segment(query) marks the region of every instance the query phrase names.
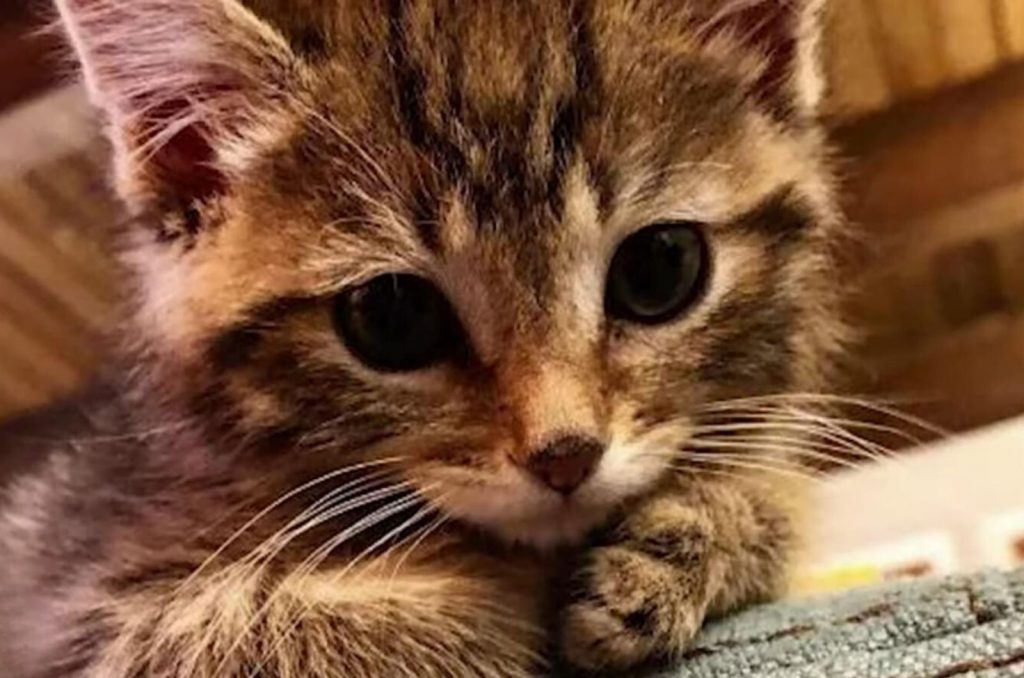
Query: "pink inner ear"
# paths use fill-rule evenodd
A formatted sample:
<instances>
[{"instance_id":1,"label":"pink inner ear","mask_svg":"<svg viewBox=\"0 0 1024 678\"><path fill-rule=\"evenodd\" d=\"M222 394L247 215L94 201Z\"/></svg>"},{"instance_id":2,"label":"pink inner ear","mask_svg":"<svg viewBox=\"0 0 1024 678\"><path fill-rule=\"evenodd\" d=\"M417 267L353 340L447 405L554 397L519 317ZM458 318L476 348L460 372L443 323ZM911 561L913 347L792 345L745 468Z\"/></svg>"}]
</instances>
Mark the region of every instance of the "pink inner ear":
<instances>
[{"instance_id":1,"label":"pink inner ear","mask_svg":"<svg viewBox=\"0 0 1024 678\"><path fill-rule=\"evenodd\" d=\"M215 168L215 153L200 122L183 128L166 141L149 160L151 171L160 185L160 192L182 204L186 205L222 194L226 189L224 175ZM188 103L179 100L167 102L155 110L152 115L154 120L163 121L179 119L188 108Z\"/></svg>"},{"instance_id":2,"label":"pink inner ear","mask_svg":"<svg viewBox=\"0 0 1024 678\"><path fill-rule=\"evenodd\" d=\"M794 3L783 0L756 1L743 8L734 10L714 22L712 26L704 28L712 35L728 30L753 50L767 57L766 67L755 85L755 94L771 106L776 107L781 103L788 102L790 94L785 89L794 71L798 54L798 11Z\"/></svg>"},{"instance_id":3,"label":"pink inner ear","mask_svg":"<svg viewBox=\"0 0 1024 678\"><path fill-rule=\"evenodd\" d=\"M796 38L798 30L795 11L783 3L767 3L767 8L763 5L756 5L740 11L734 19L738 22L740 34L757 49L764 49L769 59L768 67L759 81L759 88L767 91L780 89L791 75L797 55L797 42Z\"/></svg>"}]
</instances>

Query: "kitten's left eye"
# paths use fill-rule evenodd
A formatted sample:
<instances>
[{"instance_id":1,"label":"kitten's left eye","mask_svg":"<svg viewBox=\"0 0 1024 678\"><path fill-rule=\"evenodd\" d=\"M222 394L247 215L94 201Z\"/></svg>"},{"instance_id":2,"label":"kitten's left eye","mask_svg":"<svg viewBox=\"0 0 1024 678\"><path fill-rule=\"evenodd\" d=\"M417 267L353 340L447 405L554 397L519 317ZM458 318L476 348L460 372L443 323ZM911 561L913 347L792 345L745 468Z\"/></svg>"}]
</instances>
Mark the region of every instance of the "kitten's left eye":
<instances>
[{"instance_id":1,"label":"kitten's left eye","mask_svg":"<svg viewBox=\"0 0 1024 678\"><path fill-rule=\"evenodd\" d=\"M613 257L606 288L606 308L608 313L619 318L643 324L657 324L671 320L695 302L704 288L709 269L707 245L697 226L689 223L666 223L650 226L628 237L621 245Z\"/></svg>"},{"instance_id":2,"label":"kitten's left eye","mask_svg":"<svg viewBox=\"0 0 1024 678\"><path fill-rule=\"evenodd\" d=\"M451 356L461 343L461 326L446 298L439 289L426 279L410 274L385 274L344 292L335 301L334 322L337 332L355 356L374 369L391 372L411 371L428 367Z\"/></svg>"}]
</instances>

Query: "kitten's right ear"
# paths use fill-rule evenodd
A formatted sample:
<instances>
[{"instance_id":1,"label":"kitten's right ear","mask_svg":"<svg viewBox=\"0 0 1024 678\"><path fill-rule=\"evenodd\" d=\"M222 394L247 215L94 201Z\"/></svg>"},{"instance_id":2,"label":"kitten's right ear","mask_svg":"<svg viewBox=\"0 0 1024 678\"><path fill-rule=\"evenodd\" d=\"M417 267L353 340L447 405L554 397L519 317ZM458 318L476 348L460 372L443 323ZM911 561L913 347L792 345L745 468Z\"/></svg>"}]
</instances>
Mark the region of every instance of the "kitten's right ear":
<instances>
[{"instance_id":1,"label":"kitten's right ear","mask_svg":"<svg viewBox=\"0 0 1024 678\"><path fill-rule=\"evenodd\" d=\"M163 205L189 205L223 192L230 181L232 149L241 148L247 134L265 122L264 115L288 88L300 65L279 33L235 0L56 0L64 25L81 61L84 78L93 101L105 111L116 152L117 184L121 194L132 206Z\"/></svg>"},{"instance_id":2,"label":"kitten's right ear","mask_svg":"<svg viewBox=\"0 0 1024 678\"><path fill-rule=\"evenodd\" d=\"M825 90L819 51L823 19L828 0L699 0L686 3L700 34L707 40L725 35L728 40L758 58L760 62L752 89L753 93L774 108L781 110L795 106L796 111L809 116L815 116Z\"/></svg>"}]
</instances>

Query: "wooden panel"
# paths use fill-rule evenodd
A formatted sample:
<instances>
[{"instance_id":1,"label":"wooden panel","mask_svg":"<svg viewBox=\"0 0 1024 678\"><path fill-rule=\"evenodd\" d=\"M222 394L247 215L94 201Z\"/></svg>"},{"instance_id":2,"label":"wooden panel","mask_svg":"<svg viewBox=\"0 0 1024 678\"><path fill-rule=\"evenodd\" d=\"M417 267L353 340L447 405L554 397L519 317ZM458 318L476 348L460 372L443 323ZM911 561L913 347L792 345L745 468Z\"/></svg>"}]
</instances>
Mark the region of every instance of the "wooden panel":
<instances>
[{"instance_id":1,"label":"wooden panel","mask_svg":"<svg viewBox=\"0 0 1024 678\"><path fill-rule=\"evenodd\" d=\"M68 124L69 103L80 102L83 93L71 89L0 119L0 137L22 150L11 154L0 151L0 418L49 401L78 387L96 368L99 359L98 340L107 327L114 299L114 270L101 245L106 227L119 217L119 210L105 185L106 152L98 148L94 125Z\"/></svg>"},{"instance_id":2,"label":"wooden panel","mask_svg":"<svg viewBox=\"0 0 1024 678\"><path fill-rule=\"evenodd\" d=\"M26 22L34 15L38 15L42 8L43 3L39 0L32 1L28 0L4 0L4 2L0 7L0 25L5 25Z\"/></svg>"},{"instance_id":3,"label":"wooden panel","mask_svg":"<svg viewBox=\"0 0 1024 678\"><path fill-rule=\"evenodd\" d=\"M902 259L915 256L930 256L935 250L971 238L993 238L1024 223L1024 175L1020 175L1017 182L959 201L952 207L928 213L914 219L903 219L893 222L876 222L877 230L882 231L886 248L894 258Z\"/></svg>"},{"instance_id":4,"label":"wooden panel","mask_svg":"<svg viewBox=\"0 0 1024 678\"><path fill-rule=\"evenodd\" d=\"M1024 57L1024 0L994 0L996 11L996 21L1004 54L1009 57Z\"/></svg>"},{"instance_id":5,"label":"wooden panel","mask_svg":"<svg viewBox=\"0 0 1024 678\"><path fill-rule=\"evenodd\" d=\"M38 229L46 226L37 221L20 220L9 220L0 215L0 251L12 269L19 270L25 275L48 287L70 315L74 315L81 323L91 323L102 317L107 307L97 289L99 278L85 274L80 270L82 266L76 263L71 248L57 248L29 235L29 229Z\"/></svg>"},{"instance_id":6,"label":"wooden panel","mask_svg":"<svg viewBox=\"0 0 1024 678\"><path fill-rule=\"evenodd\" d=\"M0 343L4 348L4 352L11 363L18 365L21 373L31 380L49 395L56 396L76 386L83 375L79 367L70 363L69 359L58 350L39 340L20 319L8 314L0 314Z\"/></svg>"},{"instance_id":7,"label":"wooden panel","mask_svg":"<svg viewBox=\"0 0 1024 678\"><path fill-rule=\"evenodd\" d=\"M1007 63L1024 58L1024 0L831 0L832 11L825 39L831 95L826 111L833 116L853 117L881 109L891 102L909 99L985 75Z\"/></svg>"},{"instance_id":8,"label":"wooden panel","mask_svg":"<svg viewBox=\"0 0 1024 678\"><path fill-rule=\"evenodd\" d=\"M1000 257L1000 274L1003 281L1003 291L1013 305L1020 308L1024 308L1024 252L1024 208L1020 209L1018 228L1010 231L1000 236L997 241L999 245L998 250ZM1021 188L1021 205L1024 205L1024 184Z\"/></svg>"},{"instance_id":9,"label":"wooden panel","mask_svg":"<svg viewBox=\"0 0 1024 678\"><path fill-rule=\"evenodd\" d=\"M867 246L848 272L851 287L859 290L850 303L851 317L865 339L849 364L860 367L854 389L901 401L909 410L955 431L973 427L1024 411L1024 260L1024 63L979 80L863 119L840 132L848 158L848 206Z\"/></svg>"},{"instance_id":10,"label":"wooden panel","mask_svg":"<svg viewBox=\"0 0 1024 678\"><path fill-rule=\"evenodd\" d=\"M952 79L965 80L985 74L999 63L1000 58L993 4L984 0L933 0L937 19L936 25L943 54L949 75Z\"/></svg>"},{"instance_id":11,"label":"wooden panel","mask_svg":"<svg viewBox=\"0 0 1024 678\"><path fill-rule=\"evenodd\" d=\"M45 0L0 0L0 75L0 110L53 84L59 69L56 57L60 52L60 41L55 33L43 31L42 27L53 13L52 3Z\"/></svg>"},{"instance_id":12,"label":"wooden panel","mask_svg":"<svg viewBox=\"0 0 1024 678\"><path fill-rule=\"evenodd\" d=\"M54 349L60 356L65 357L74 365L93 365L98 355L88 341L93 332L83 337L80 331L69 332L68 312L46 287L4 264L0 269L0 315L18 319L19 325ZM79 329L75 326L69 329Z\"/></svg>"},{"instance_id":13,"label":"wooden panel","mask_svg":"<svg viewBox=\"0 0 1024 678\"><path fill-rule=\"evenodd\" d=\"M848 116L861 114L883 108L891 99L891 89L885 70L873 22L864 0L835 0L831 7L826 45L827 51L828 78L831 85L831 94L828 111L831 115Z\"/></svg>"},{"instance_id":14,"label":"wooden panel","mask_svg":"<svg viewBox=\"0 0 1024 678\"><path fill-rule=\"evenodd\" d=\"M870 0L877 19L878 29L884 44L884 52L890 76L898 94L912 94L924 92L942 84L946 75L934 25L935 19L931 1L913 0Z\"/></svg>"},{"instance_id":15,"label":"wooden panel","mask_svg":"<svg viewBox=\"0 0 1024 678\"><path fill-rule=\"evenodd\" d=\"M845 152L861 160L848 170L850 195L855 196L848 205L851 215L861 223L898 223L972 198L1001 186L1015 183L1024 173L1024 65L1020 64L984 79L928 99L909 103L838 131L837 136Z\"/></svg>"},{"instance_id":16,"label":"wooden panel","mask_svg":"<svg viewBox=\"0 0 1024 678\"><path fill-rule=\"evenodd\" d=\"M1024 316L995 316L963 332L940 341L921 345L917 351L905 354L899 362L877 369L874 389L887 395L900 394L911 400L902 408L953 431L970 429L1020 414L1024 409L1024 380L1018 377L1024 373Z\"/></svg>"}]
</instances>

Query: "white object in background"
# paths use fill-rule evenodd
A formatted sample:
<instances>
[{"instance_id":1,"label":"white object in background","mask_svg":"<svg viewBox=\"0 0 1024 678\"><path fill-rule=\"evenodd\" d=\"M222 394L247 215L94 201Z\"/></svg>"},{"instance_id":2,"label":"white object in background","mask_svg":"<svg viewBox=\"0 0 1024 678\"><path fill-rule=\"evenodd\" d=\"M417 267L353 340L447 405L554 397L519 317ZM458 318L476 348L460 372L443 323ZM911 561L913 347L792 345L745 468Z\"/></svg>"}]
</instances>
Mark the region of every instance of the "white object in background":
<instances>
[{"instance_id":1,"label":"white object in background","mask_svg":"<svg viewBox=\"0 0 1024 678\"><path fill-rule=\"evenodd\" d=\"M984 523L978 533L978 539L977 550L984 555L985 561L995 567L1003 569L1009 569L1024 566L1024 508L1023 510L992 517Z\"/></svg>"},{"instance_id":2,"label":"white object in background","mask_svg":"<svg viewBox=\"0 0 1024 678\"><path fill-rule=\"evenodd\" d=\"M959 560L955 543L951 534L937 532L926 534L912 535L896 542L881 544L854 552L836 555L825 561L812 563L798 574L794 582L794 592L798 595L810 595L873 585L888 581L944 576L957 572L959 568Z\"/></svg>"},{"instance_id":3,"label":"white object in background","mask_svg":"<svg viewBox=\"0 0 1024 678\"><path fill-rule=\"evenodd\" d=\"M943 576L955 573L959 568L959 560L954 542L948 533L935 532L927 534L911 535L899 541L873 546L857 552L839 555L825 564L825 569L861 568L872 567L878 571L881 579L886 580L927 576Z\"/></svg>"},{"instance_id":4,"label":"white object in background","mask_svg":"<svg viewBox=\"0 0 1024 678\"><path fill-rule=\"evenodd\" d=\"M1024 512L1024 418L1019 418L925 447L893 460L867 466L859 470L839 473L820 487L811 527L811 563L829 563L842 554L859 553L881 544L897 543L920 534L947 534L952 541L959 567L969 571L1000 565L978 537L982 527L992 516Z\"/></svg>"}]
</instances>

